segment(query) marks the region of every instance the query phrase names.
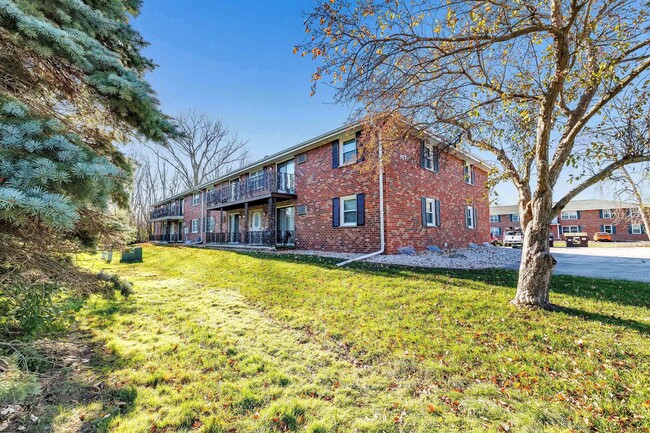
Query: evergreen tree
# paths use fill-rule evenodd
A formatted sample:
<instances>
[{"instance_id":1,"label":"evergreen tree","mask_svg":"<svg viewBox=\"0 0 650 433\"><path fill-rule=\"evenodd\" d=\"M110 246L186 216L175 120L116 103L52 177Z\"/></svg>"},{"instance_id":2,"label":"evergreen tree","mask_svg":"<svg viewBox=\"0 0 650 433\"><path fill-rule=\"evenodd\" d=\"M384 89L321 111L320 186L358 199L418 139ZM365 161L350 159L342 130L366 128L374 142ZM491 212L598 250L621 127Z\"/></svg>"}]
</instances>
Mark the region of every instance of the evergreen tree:
<instances>
[{"instance_id":1,"label":"evergreen tree","mask_svg":"<svg viewBox=\"0 0 650 433\"><path fill-rule=\"evenodd\" d=\"M139 12L141 1L134 0L0 0L0 287L51 283L88 284L87 280L79 277L66 259L66 253L78 250L79 246L93 245L102 240L112 243L118 224L113 216L115 208L128 205L131 165L115 144L135 138L161 142L174 133L174 128L165 115L160 112L155 94L143 76L156 65L140 53L146 42L128 23Z\"/></svg>"}]
</instances>

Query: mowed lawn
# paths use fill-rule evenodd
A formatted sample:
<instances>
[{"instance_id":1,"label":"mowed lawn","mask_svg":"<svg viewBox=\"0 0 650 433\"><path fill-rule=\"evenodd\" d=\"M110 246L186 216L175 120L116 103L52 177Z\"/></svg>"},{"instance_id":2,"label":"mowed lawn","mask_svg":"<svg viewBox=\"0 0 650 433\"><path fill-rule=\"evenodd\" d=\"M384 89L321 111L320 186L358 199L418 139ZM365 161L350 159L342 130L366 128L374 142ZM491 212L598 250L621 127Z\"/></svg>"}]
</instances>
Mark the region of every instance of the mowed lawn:
<instances>
[{"instance_id":1,"label":"mowed lawn","mask_svg":"<svg viewBox=\"0 0 650 433\"><path fill-rule=\"evenodd\" d=\"M145 245L143 264L104 264L97 257L79 259L82 266L118 274L134 284L134 293L129 299L92 297L77 313L81 328L96 344L95 359L89 363L106 397L92 402L74 401L55 409L55 431L161 432L166 431L234 432L305 431L309 432L556 431L648 431L650 424L650 288L647 284L566 277L554 277L552 301L562 307L558 312L519 311L510 305L517 274L507 271L446 271L360 265L341 269L324 259Z\"/></svg>"}]
</instances>

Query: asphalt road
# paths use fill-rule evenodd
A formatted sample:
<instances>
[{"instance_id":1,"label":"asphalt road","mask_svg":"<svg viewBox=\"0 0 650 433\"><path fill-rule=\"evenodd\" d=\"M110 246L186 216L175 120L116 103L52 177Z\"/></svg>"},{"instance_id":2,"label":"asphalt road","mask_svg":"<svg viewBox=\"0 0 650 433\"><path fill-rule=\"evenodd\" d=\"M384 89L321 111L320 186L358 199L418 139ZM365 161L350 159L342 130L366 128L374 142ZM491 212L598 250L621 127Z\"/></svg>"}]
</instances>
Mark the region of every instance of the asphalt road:
<instances>
[{"instance_id":1,"label":"asphalt road","mask_svg":"<svg viewBox=\"0 0 650 433\"><path fill-rule=\"evenodd\" d=\"M552 248L551 252L558 262L554 274L562 274L588 277L637 281L650 283L650 247L627 247L599 248L592 247L588 248ZM510 268L518 269L518 265L514 265Z\"/></svg>"}]
</instances>

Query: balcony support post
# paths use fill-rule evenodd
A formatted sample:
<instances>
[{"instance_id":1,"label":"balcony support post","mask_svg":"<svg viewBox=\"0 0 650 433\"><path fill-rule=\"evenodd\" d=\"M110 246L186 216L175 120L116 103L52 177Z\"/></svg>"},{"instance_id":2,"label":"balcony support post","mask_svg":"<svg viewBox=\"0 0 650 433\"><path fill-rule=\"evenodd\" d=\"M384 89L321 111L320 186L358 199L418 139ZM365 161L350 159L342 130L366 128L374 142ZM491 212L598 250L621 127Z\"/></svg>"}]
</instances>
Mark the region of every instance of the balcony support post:
<instances>
[{"instance_id":1,"label":"balcony support post","mask_svg":"<svg viewBox=\"0 0 650 433\"><path fill-rule=\"evenodd\" d=\"M270 234L270 238L271 246L275 246L275 241L277 236L276 231L276 222L275 199L272 197L268 199L268 230Z\"/></svg>"}]
</instances>

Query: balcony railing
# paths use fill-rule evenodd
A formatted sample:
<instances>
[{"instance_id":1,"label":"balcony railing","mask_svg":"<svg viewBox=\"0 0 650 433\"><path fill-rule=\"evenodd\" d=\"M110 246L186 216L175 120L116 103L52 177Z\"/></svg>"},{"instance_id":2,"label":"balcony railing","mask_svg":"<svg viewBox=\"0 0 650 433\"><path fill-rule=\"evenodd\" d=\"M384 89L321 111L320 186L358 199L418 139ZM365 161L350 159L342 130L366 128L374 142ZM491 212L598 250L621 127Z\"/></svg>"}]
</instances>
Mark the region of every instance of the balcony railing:
<instances>
[{"instance_id":1,"label":"balcony railing","mask_svg":"<svg viewBox=\"0 0 650 433\"><path fill-rule=\"evenodd\" d=\"M245 233L240 232L206 233L206 243L211 244L235 244L257 246L290 246L295 244L295 231L280 230L275 232L271 231L252 231Z\"/></svg>"},{"instance_id":2,"label":"balcony railing","mask_svg":"<svg viewBox=\"0 0 650 433\"><path fill-rule=\"evenodd\" d=\"M164 234L160 235L149 235L149 241L154 242L181 242L183 241L182 236L181 234Z\"/></svg>"},{"instance_id":3,"label":"balcony railing","mask_svg":"<svg viewBox=\"0 0 650 433\"><path fill-rule=\"evenodd\" d=\"M165 217L182 217L183 213L180 206L167 206L162 208L154 209L150 214L150 218L153 219Z\"/></svg>"},{"instance_id":4,"label":"balcony railing","mask_svg":"<svg viewBox=\"0 0 650 433\"><path fill-rule=\"evenodd\" d=\"M295 194L295 179L293 174L270 171L261 175L255 176L214 189L207 193L207 206L213 206L231 202L235 202L271 193L280 193Z\"/></svg>"}]
</instances>

